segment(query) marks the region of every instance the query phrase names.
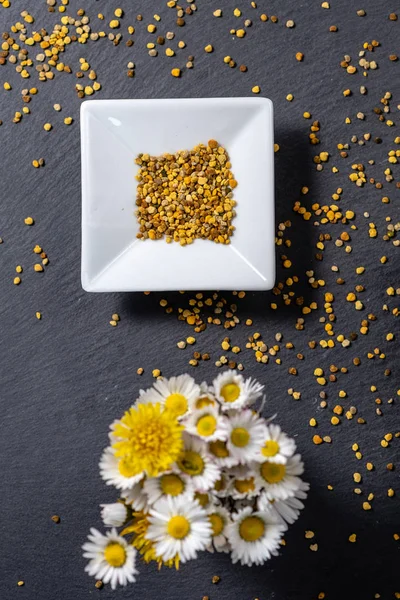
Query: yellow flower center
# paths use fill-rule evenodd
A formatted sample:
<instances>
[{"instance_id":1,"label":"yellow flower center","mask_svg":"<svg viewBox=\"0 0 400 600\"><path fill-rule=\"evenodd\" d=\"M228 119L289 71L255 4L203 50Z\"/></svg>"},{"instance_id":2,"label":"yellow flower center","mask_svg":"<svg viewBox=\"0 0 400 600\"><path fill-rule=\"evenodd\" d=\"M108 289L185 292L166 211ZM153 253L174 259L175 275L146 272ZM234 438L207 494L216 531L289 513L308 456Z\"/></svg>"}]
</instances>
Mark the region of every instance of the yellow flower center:
<instances>
[{"instance_id":1,"label":"yellow flower center","mask_svg":"<svg viewBox=\"0 0 400 600\"><path fill-rule=\"evenodd\" d=\"M209 520L211 524L212 528L212 537L217 536L221 534L224 528L224 521L220 514L217 513L213 513L209 515Z\"/></svg>"},{"instance_id":2,"label":"yellow flower center","mask_svg":"<svg viewBox=\"0 0 400 600\"><path fill-rule=\"evenodd\" d=\"M244 428L235 428L232 430L230 438L233 445L239 447L244 447L248 444L250 439L250 435L248 431Z\"/></svg>"},{"instance_id":3,"label":"yellow flower center","mask_svg":"<svg viewBox=\"0 0 400 600\"><path fill-rule=\"evenodd\" d=\"M225 402L230 403L234 402L240 395L240 390L239 386L234 383L228 383L221 388L220 394L223 398Z\"/></svg>"},{"instance_id":4,"label":"yellow flower center","mask_svg":"<svg viewBox=\"0 0 400 600\"><path fill-rule=\"evenodd\" d=\"M222 440L217 440L217 441L210 443L209 448L210 452L215 456L218 458L225 458L229 456L229 452L226 446L226 442L220 441Z\"/></svg>"},{"instance_id":5,"label":"yellow flower center","mask_svg":"<svg viewBox=\"0 0 400 600\"><path fill-rule=\"evenodd\" d=\"M255 488L254 477L249 477L251 478L239 480L235 480L234 485L235 489L240 493L245 493L249 492L254 491Z\"/></svg>"},{"instance_id":6,"label":"yellow flower center","mask_svg":"<svg viewBox=\"0 0 400 600\"><path fill-rule=\"evenodd\" d=\"M261 451L262 455L266 457L272 457L276 455L279 451L280 448L278 443L274 440L267 440L264 446Z\"/></svg>"},{"instance_id":7,"label":"yellow flower center","mask_svg":"<svg viewBox=\"0 0 400 600\"><path fill-rule=\"evenodd\" d=\"M249 516L244 519L241 523L239 527L239 533L242 539L248 542L254 542L261 538L265 531L265 525L263 521L259 517L253 516Z\"/></svg>"},{"instance_id":8,"label":"yellow flower center","mask_svg":"<svg viewBox=\"0 0 400 600\"><path fill-rule=\"evenodd\" d=\"M175 393L170 395L166 398L165 404L165 408L169 410L176 416L182 416L187 412L188 408L188 402L185 396L179 393Z\"/></svg>"},{"instance_id":9,"label":"yellow flower center","mask_svg":"<svg viewBox=\"0 0 400 600\"><path fill-rule=\"evenodd\" d=\"M166 474L161 476L160 481L160 487L163 493L167 495L173 496L177 496L183 492L185 486L183 481L178 475L174 474Z\"/></svg>"},{"instance_id":10,"label":"yellow flower center","mask_svg":"<svg viewBox=\"0 0 400 600\"><path fill-rule=\"evenodd\" d=\"M204 493L196 492L194 496L197 501L199 502L200 506L204 507L208 504L209 500L209 497L207 493Z\"/></svg>"},{"instance_id":11,"label":"yellow flower center","mask_svg":"<svg viewBox=\"0 0 400 600\"><path fill-rule=\"evenodd\" d=\"M273 463L267 461L262 464L260 470L262 476L268 483L273 484L282 481L286 473L286 469L285 465Z\"/></svg>"},{"instance_id":12,"label":"yellow flower center","mask_svg":"<svg viewBox=\"0 0 400 600\"><path fill-rule=\"evenodd\" d=\"M178 465L182 471L191 476L196 476L202 474L204 470L204 461L200 454L194 451L186 450L178 461Z\"/></svg>"},{"instance_id":13,"label":"yellow flower center","mask_svg":"<svg viewBox=\"0 0 400 600\"><path fill-rule=\"evenodd\" d=\"M207 437L213 435L215 431L217 426L217 420L213 415L209 414L203 416L197 421L196 425L197 433L201 436Z\"/></svg>"},{"instance_id":14,"label":"yellow flower center","mask_svg":"<svg viewBox=\"0 0 400 600\"><path fill-rule=\"evenodd\" d=\"M190 523L184 516L178 515L174 516L169 520L167 528L168 534L172 537L176 539L182 539L186 537L190 531Z\"/></svg>"},{"instance_id":15,"label":"yellow flower center","mask_svg":"<svg viewBox=\"0 0 400 600\"><path fill-rule=\"evenodd\" d=\"M225 478L221 478L221 479L215 482L214 486L214 490L216 491L220 491L226 487L226 483L224 479Z\"/></svg>"},{"instance_id":16,"label":"yellow flower center","mask_svg":"<svg viewBox=\"0 0 400 600\"><path fill-rule=\"evenodd\" d=\"M111 434L119 439L113 445L117 457L123 460L119 467L121 474L128 474L125 476L133 476L146 471L149 476L156 476L170 468L172 464L176 461L182 450L183 443L182 436L182 427L178 422L175 415L169 410L163 410L159 404L144 404L140 403L128 410Z\"/></svg>"},{"instance_id":17,"label":"yellow flower center","mask_svg":"<svg viewBox=\"0 0 400 600\"><path fill-rule=\"evenodd\" d=\"M117 568L121 567L125 564L126 560L126 551L123 546L116 542L112 542L105 547L104 553L104 557L107 562L113 567Z\"/></svg>"},{"instance_id":18,"label":"yellow flower center","mask_svg":"<svg viewBox=\"0 0 400 600\"><path fill-rule=\"evenodd\" d=\"M197 400L195 404L196 409L201 409L215 404L213 400L207 397L202 397Z\"/></svg>"}]
</instances>

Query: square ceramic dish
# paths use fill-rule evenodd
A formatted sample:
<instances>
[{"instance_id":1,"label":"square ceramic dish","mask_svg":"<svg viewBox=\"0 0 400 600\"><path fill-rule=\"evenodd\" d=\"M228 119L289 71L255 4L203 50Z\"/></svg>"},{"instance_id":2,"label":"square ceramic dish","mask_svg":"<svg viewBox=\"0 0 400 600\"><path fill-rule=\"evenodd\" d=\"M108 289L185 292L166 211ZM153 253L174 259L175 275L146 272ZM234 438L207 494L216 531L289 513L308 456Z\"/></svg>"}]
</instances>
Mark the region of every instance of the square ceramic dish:
<instances>
[{"instance_id":1,"label":"square ceramic dish","mask_svg":"<svg viewBox=\"0 0 400 600\"><path fill-rule=\"evenodd\" d=\"M263 98L217 98L213 99L123 100L91 100L81 104L82 191L82 286L86 291L97 292L126 291L209 290L265 290L273 288L275 276L273 106L270 100ZM233 194L237 204L237 215L232 223L236 228L229 245L222 245L206 240L195 240L193 244L183 247L176 243L167 244L164 240L137 240L138 224L134 213L137 182L135 178L138 168L133 159L141 152L156 155L190 148L214 138L227 149L238 185Z\"/></svg>"}]
</instances>

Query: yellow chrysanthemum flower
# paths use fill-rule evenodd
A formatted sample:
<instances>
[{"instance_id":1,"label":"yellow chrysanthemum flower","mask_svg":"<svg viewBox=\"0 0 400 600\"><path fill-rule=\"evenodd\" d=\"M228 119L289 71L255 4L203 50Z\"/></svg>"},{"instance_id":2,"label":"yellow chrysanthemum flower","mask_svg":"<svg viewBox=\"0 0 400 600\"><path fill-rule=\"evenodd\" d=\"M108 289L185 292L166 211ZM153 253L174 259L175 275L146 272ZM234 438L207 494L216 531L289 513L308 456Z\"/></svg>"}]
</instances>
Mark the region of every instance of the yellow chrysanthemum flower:
<instances>
[{"instance_id":1,"label":"yellow chrysanthemum flower","mask_svg":"<svg viewBox=\"0 0 400 600\"><path fill-rule=\"evenodd\" d=\"M118 440L113 445L116 457L120 458L123 468L124 474L131 477L144 472L150 477L155 477L172 466L179 456L183 447L182 434L183 428L178 422L176 417L170 411L162 409L160 404L139 404L129 409L115 427L112 433Z\"/></svg>"}]
</instances>

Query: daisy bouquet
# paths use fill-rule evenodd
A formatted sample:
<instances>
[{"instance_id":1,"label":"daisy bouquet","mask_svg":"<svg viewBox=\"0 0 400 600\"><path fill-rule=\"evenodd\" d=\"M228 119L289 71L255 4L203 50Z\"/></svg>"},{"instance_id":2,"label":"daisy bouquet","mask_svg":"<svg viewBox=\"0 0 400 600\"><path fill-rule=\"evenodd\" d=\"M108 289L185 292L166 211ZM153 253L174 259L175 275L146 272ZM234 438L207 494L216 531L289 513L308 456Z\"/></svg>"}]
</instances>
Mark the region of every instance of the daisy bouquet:
<instances>
[{"instance_id":1,"label":"daisy bouquet","mask_svg":"<svg viewBox=\"0 0 400 600\"><path fill-rule=\"evenodd\" d=\"M210 386L205 383L198 385L188 374L159 380L148 391L141 390L138 400L121 418L111 424L109 435L110 444L104 451L100 461L100 473L105 482L118 490L119 498L114 504L101 504L103 524L109 528L105 535L92 528L87 542L83 545L84 557L89 560L85 571L113 588L135 581L139 556L145 563L154 561L160 566L175 567L197 557L199 551L230 552L232 562L250 566L262 564L278 553L284 532L298 517L309 487L300 477L303 472L303 464L293 439L284 434L278 425L261 417L263 386L231 370L218 376Z\"/></svg>"}]
</instances>

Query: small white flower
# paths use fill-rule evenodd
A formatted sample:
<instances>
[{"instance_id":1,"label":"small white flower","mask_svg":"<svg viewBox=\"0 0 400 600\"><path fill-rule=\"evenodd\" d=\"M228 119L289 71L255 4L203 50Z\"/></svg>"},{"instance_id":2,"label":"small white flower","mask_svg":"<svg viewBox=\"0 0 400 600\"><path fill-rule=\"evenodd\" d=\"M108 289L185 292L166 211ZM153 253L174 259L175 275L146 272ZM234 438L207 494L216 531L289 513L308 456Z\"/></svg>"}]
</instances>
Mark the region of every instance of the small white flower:
<instances>
[{"instance_id":1,"label":"small white flower","mask_svg":"<svg viewBox=\"0 0 400 600\"><path fill-rule=\"evenodd\" d=\"M229 486L229 495L235 500L248 499L253 498L260 493L260 488L258 480L254 471L250 467L242 465L232 469L228 472L231 477L231 480Z\"/></svg>"},{"instance_id":2,"label":"small white flower","mask_svg":"<svg viewBox=\"0 0 400 600\"><path fill-rule=\"evenodd\" d=\"M212 552L214 548L218 552L230 552L230 546L227 539L226 533L227 527L231 522L230 514L228 510L222 506L216 505L212 505L207 511L209 520L212 528L212 543L209 547L208 550Z\"/></svg>"},{"instance_id":3,"label":"small white flower","mask_svg":"<svg viewBox=\"0 0 400 600\"><path fill-rule=\"evenodd\" d=\"M201 507L207 510L210 506L214 504L215 498L214 493L213 495L213 490L211 490L207 492L200 492L196 491L194 494L193 499L198 502Z\"/></svg>"},{"instance_id":4,"label":"small white flower","mask_svg":"<svg viewBox=\"0 0 400 600\"><path fill-rule=\"evenodd\" d=\"M231 558L233 563L240 561L240 564L250 566L254 564L261 565L273 555L277 555L281 537L284 530L284 526L274 521L268 513L262 512L254 512L251 507L242 509L239 513L233 515L233 521L227 528L227 536L232 548Z\"/></svg>"},{"instance_id":5,"label":"small white flower","mask_svg":"<svg viewBox=\"0 0 400 600\"><path fill-rule=\"evenodd\" d=\"M267 497L272 500L286 500L287 498L295 496L302 485L302 481L299 476L304 472L304 466L300 454L288 458L286 465L267 461L258 464L254 463L253 466L256 472L260 487L264 488Z\"/></svg>"},{"instance_id":6,"label":"small white flower","mask_svg":"<svg viewBox=\"0 0 400 600\"><path fill-rule=\"evenodd\" d=\"M192 413L185 422L185 427L186 431L208 442L219 440L226 440L228 435L227 420L223 415L220 415L217 407L210 405L198 410L193 411Z\"/></svg>"},{"instance_id":7,"label":"small white flower","mask_svg":"<svg viewBox=\"0 0 400 600\"><path fill-rule=\"evenodd\" d=\"M218 466L214 464L211 457L207 451L207 446L203 441L184 432L183 436L184 444L184 450L180 458L176 463L180 473L189 477L192 484L195 489L201 491L206 491L210 489L214 486L215 482L219 480L221 472Z\"/></svg>"},{"instance_id":8,"label":"small white flower","mask_svg":"<svg viewBox=\"0 0 400 600\"><path fill-rule=\"evenodd\" d=\"M213 406L217 406L218 404L213 393L213 388L203 381L200 385L200 392L199 396L195 402L193 408L199 410L206 407Z\"/></svg>"},{"instance_id":9,"label":"small white flower","mask_svg":"<svg viewBox=\"0 0 400 600\"><path fill-rule=\"evenodd\" d=\"M141 390L139 400L140 403L159 403L180 418L190 413L194 405L200 394L200 388L192 377L187 374L176 377L172 377L169 379L161 379L155 382L154 386L145 391Z\"/></svg>"},{"instance_id":10,"label":"small white flower","mask_svg":"<svg viewBox=\"0 0 400 600\"><path fill-rule=\"evenodd\" d=\"M150 524L144 537L154 542L156 554L165 561L172 559L178 555L182 563L197 557L197 551L206 549L210 542L212 528L206 512L196 501L190 501L185 498L175 499L168 497L158 501L150 511L149 520Z\"/></svg>"},{"instance_id":11,"label":"small white flower","mask_svg":"<svg viewBox=\"0 0 400 600\"><path fill-rule=\"evenodd\" d=\"M267 426L267 433L264 444L261 449L261 456L260 460L268 460L269 462L286 463L287 459L294 454L296 447L295 441L284 433L282 431L279 425L273 424L272 423Z\"/></svg>"},{"instance_id":12,"label":"small white flower","mask_svg":"<svg viewBox=\"0 0 400 600\"><path fill-rule=\"evenodd\" d=\"M226 472L222 471L219 479L215 482L214 486L211 491L217 498L224 498L230 495L230 481L229 477Z\"/></svg>"},{"instance_id":13,"label":"small white flower","mask_svg":"<svg viewBox=\"0 0 400 600\"><path fill-rule=\"evenodd\" d=\"M136 484L131 488L122 490L120 493L125 502L135 511L147 511L149 503L148 500L148 496L144 492L144 485L143 481Z\"/></svg>"},{"instance_id":14,"label":"small white flower","mask_svg":"<svg viewBox=\"0 0 400 600\"><path fill-rule=\"evenodd\" d=\"M115 502L117 503L105 504L101 504L102 509L101 514L102 519L105 526L120 527L124 524L128 517L128 510L125 504L121 502Z\"/></svg>"},{"instance_id":15,"label":"small white flower","mask_svg":"<svg viewBox=\"0 0 400 600\"><path fill-rule=\"evenodd\" d=\"M234 371L227 371L219 375L213 382L213 387L214 393L221 406L222 410L226 411L233 410L237 410L253 404L262 394L264 386L251 379L244 380L243 376Z\"/></svg>"},{"instance_id":16,"label":"small white flower","mask_svg":"<svg viewBox=\"0 0 400 600\"><path fill-rule=\"evenodd\" d=\"M135 582L135 576L138 572L135 567L136 555L136 551L133 546L128 544L124 538L118 535L115 528L103 535L92 527L88 540L82 547L84 557L90 559L88 564L85 568L89 575L101 580L105 583L110 583L113 590L118 584L124 586L129 582Z\"/></svg>"},{"instance_id":17,"label":"small white flower","mask_svg":"<svg viewBox=\"0 0 400 600\"><path fill-rule=\"evenodd\" d=\"M293 524L298 519L300 512L304 507L302 500L306 499L309 488L309 484L301 480L301 485L293 497L290 497L285 500L270 500L265 492L260 495L257 501L258 510L270 512L273 517L281 522L287 527L287 524Z\"/></svg>"},{"instance_id":18,"label":"small white flower","mask_svg":"<svg viewBox=\"0 0 400 600\"><path fill-rule=\"evenodd\" d=\"M239 464L238 458L233 457L227 447L227 441L217 440L208 444L208 451L212 457L213 461L218 467L223 468L230 468Z\"/></svg>"},{"instance_id":19,"label":"small white flower","mask_svg":"<svg viewBox=\"0 0 400 600\"><path fill-rule=\"evenodd\" d=\"M99 465L101 476L107 485L113 485L118 489L130 488L143 479L144 473L143 473L130 477L124 474L123 466L123 462L114 455L114 451L111 447L107 447L102 454Z\"/></svg>"},{"instance_id":20,"label":"small white flower","mask_svg":"<svg viewBox=\"0 0 400 600\"><path fill-rule=\"evenodd\" d=\"M150 478L145 481L143 490L147 495L149 504L152 505L163 497L184 498L193 499L194 490L190 479L178 473L172 472L168 473L165 473L155 478Z\"/></svg>"},{"instance_id":21,"label":"small white flower","mask_svg":"<svg viewBox=\"0 0 400 600\"><path fill-rule=\"evenodd\" d=\"M265 421L249 409L246 409L240 412L234 413L230 416L228 424L228 432L227 447L232 457L237 459L242 465L253 460L258 460L260 453L260 449L265 439L266 433L266 428Z\"/></svg>"}]
</instances>

